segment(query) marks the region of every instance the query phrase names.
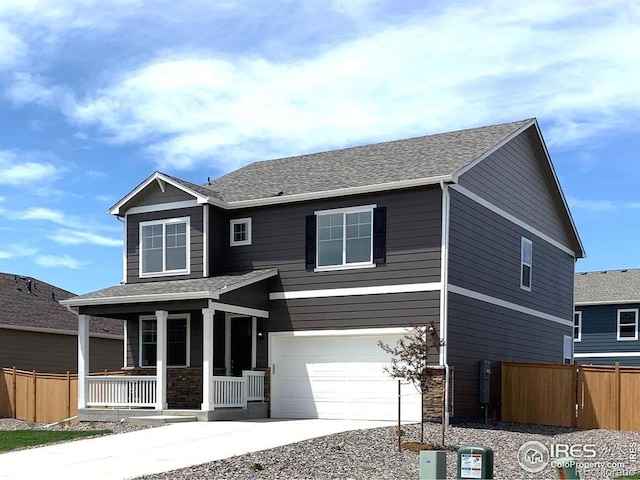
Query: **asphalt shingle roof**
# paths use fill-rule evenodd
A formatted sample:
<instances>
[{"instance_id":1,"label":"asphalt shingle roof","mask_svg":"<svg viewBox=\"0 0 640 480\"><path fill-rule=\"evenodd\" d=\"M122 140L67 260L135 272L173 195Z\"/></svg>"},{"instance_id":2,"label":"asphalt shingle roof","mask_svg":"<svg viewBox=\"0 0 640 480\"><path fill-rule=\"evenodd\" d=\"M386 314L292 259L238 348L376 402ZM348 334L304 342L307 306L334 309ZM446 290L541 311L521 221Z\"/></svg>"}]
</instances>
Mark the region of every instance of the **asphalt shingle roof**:
<instances>
[{"instance_id":1,"label":"asphalt shingle roof","mask_svg":"<svg viewBox=\"0 0 640 480\"><path fill-rule=\"evenodd\" d=\"M581 273L577 273L575 277L575 301L577 304L582 303L610 303L614 302L627 303L637 301L640 303L640 269L627 269L623 270L612 270Z\"/></svg>"},{"instance_id":2,"label":"asphalt shingle roof","mask_svg":"<svg viewBox=\"0 0 640 480\"><path fill-rule=\"evenodd\" d=\"M73 331L77 332L78 326L77 316L69 311L66 307L57 302L75 296L72 293L38 280L7 273L0 273L0 325L8 325L18 327L27 327ZM90 333L117 335L122 336L124 332L124 323L120 320L105 318L95 318L90 324ZM31 283L31 292L29 292L28 283L29 279Z\"/></svg>"},{"instance_id":3,"label":"asphalt shingle roof","mask_svg":"<svg viewBox=\"0 0 640 480\"><path fill-rule=\"evenodd\" d=\"M381 184L407 180L432 178L452 174L469 164L500 142L534 119L520 121L388 142L293 157L255 162L212 181L203 187L215 191L219 198L229 202L272 197L282 191L283 196Z\"/></svg>"},{"instance_id":4,"label":"asphalt shingle roof","mask_svg":"<svg viewBox=\"0 0 640 480\"><path fill-rule=\"evenodd\" d=\"M224 288L229 288L240 283L248 283L270 274L277 275L277 269L264 269L238 274L230 274L206 278L175 280L170 280L158 282L133 283L114 286L82 295L73 298L73 302L81 304L83 300L104 299L106 304L107 299L134 296L148 296L170 294L195 294L203 292L221 292Z\"/></svg>"}]
</instances>

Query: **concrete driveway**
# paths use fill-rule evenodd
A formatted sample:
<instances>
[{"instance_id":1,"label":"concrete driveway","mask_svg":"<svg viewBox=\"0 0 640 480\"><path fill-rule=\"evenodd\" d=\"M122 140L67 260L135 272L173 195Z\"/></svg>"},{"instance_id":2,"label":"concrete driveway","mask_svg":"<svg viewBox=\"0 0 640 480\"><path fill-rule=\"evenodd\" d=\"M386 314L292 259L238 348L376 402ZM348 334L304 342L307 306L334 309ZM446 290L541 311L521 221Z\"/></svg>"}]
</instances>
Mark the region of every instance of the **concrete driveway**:
<instances>
[{"instance_id":1,"label":"concrete driveway","mask_svg":"<svg viewBox=\"0 0 640 480\"><path fill-rule=\"evenodd\" d=\"M0 454L0 479L29 479L40 478L74 480L121 479L162 472L222 459L237 455L268 449L309 439L350 430L365 429L392 425L392 422L325 420L284 420L263 419L248 421L179 423L122 434L77 441L8 453Z\"/></svg>"}]
</instances>

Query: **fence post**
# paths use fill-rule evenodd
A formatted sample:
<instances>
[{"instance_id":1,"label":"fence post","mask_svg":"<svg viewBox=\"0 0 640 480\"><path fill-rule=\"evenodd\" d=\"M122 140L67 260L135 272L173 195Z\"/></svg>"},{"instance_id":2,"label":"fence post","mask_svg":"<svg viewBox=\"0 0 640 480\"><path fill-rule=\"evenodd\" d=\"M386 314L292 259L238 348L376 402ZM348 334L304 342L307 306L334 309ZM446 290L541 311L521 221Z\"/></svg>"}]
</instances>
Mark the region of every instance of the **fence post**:
<instances>
[{"instance_id":1,"label":"fence post","mask_svg":"<svg viewBox=\"0 0 640 480\"><path fill-rule=\"evenodd\" d=\"M35 370L34 369L32 373L33 395L33 422L37 422L37 394L36 390L37 380L37 374Z\"/></svg>"},{"instance_id":2,"label":"fence post","mask_svg":"<svg viewBox=\"0 0 640 480\"><path fill-rule=\"evenodd\" d=\"M615 362L615 378L614 383L615 395L614 402L615 421L616 429L619 431L621 428L621 377L620 366L619 362Z\"/></svg>"},{"instance_id":3,"label":"fence post","mask_svg":"<svg viewBox=\"0 0 640 480\"><path fill-rule=\"evenodd\" d=\"M13 370L12 390L13 408L13 418L17 420L17 374L15 365L14 365L12 370Z\"/></svg>"}]
</instances>

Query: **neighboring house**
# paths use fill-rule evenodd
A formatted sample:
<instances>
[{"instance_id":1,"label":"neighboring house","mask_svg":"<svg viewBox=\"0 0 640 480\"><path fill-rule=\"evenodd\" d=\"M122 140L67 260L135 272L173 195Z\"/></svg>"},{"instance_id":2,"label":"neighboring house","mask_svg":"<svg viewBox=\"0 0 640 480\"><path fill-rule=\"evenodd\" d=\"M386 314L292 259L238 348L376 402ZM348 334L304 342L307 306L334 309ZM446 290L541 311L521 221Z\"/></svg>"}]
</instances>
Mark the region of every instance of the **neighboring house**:
<instances>
[{"instance_id":1,"label":"neighboring house","mask_svg":"<svg viewBox=\"0 0 640 480\"><path fill-rule=\"evenodd\" d=\"M74 294L36 279L0 272L0 367L10 368L14 366L18 369L52 373L77 372L78 363L77 348L78 342L77 338L78 324L77 316L61 305L59 301L73 297ZM90 335L91 341L91 371L118 370L122 367L123 353L123 324L121 320L97 318L92 322Z\"/></svg>"},{"instance_id":2,"label":"neighboring house","mask_svg":"<svg viewBox=\"0 0 640 480\"><path fill-rule=\"evenodd\" d=\"M80 325L85 327L93 315L118 317L127 320L127 367L137 374L147 374L154 395L144 401L127 400L128 404L200 409L211 420L221 408L234 404L220 393L250 380L237 378L244 370L270 370L271 417L394 419L397 413L396 386L381 368L389 361L376 342L396 343L408 325L433 323L445 344L431 359L447 369L449 410L457 418L478 417L483 414L478 395L479 360L571 361L574 265L584 252L535 119L283 159L257 162L199 186L156 171L110 209L110 214L123 218L126 225L124 283L62 302L80 310ZM93 398L87 383L79 382L81 419L87 405L118 405L117 401ZM419 418L419 401L407 389L403 411L406 418Z\"/></svg>"},{"instance_id":3,"label":"neighboring house","mask_svg":"<svg viewBox=\"0 0 640 480\"><path fill-rule=\"evenodd\" d=\"M613 365L616 361L623 365L640 365L640 341L638 335L638 327L640 303L640 269L627 269L580 273L576 273L575 290L574 339L574 356L577 362L585 364Z\"/></svg>"}]
</instances>

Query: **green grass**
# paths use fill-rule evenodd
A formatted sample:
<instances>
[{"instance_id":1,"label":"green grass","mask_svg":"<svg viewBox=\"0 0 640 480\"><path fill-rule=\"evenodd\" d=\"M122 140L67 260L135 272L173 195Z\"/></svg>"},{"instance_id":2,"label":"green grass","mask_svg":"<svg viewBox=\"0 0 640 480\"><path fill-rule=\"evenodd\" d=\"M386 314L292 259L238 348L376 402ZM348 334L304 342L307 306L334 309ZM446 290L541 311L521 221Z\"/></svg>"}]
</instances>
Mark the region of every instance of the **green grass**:
<instances>
[{"instance_id":1,"label":"green grass","mask_svg":"<svg viewBox=\"0 0 640 480\"><path fill-rule=\"evenodd\" d=\"M640 473L638 473L628 476L624 476L616 477L616 480L625 480L640 479Z\"/></svg>"},{"instance_id":2,"label":"green grass","mask_svg":"<svg viewBox=\"0 0 640 480\"><path fill-rule=\"evenodd\" d=\"M64 431L60 430L56 431L46 430L11 430L9 431L0 431L0 452L5 452L11 450L32 446L67 441L85 437L103 435L112 433L111 430Z\"/></svg>"}]
</instances>

